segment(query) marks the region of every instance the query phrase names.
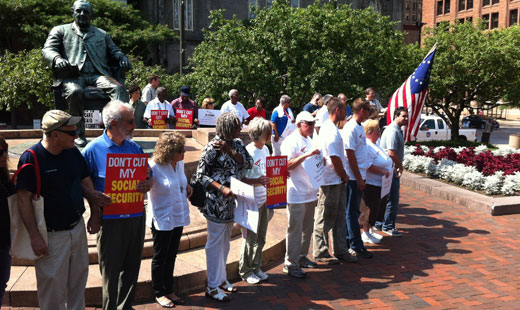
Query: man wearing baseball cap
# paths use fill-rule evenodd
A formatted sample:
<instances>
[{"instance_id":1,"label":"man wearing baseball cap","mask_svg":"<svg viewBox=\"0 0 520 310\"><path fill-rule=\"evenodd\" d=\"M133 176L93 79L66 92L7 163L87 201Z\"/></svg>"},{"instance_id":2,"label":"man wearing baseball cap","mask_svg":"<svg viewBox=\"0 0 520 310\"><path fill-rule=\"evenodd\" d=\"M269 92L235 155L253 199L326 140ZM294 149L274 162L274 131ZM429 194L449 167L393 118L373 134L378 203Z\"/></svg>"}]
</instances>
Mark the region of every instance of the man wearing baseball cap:
<instances>
[{"instance_id":1,"label":"man wearing baseball cap","mask_svg":"<svg viewBox=\"0 0 520 310\"><path fill-rule=\"evenodd\" d=\"M180 89L180 96L176 99L171 102L172 107L175 113L176 109L191 110L193 111L193 119L192 128L196 128L197 124L199 123L198 116L198 107L196 103L192 100L190 98L191 94L190 91L190 87L186 86L182 86Z\"/></svg>"},{"instance_id":2,"label":"man wearing baseball cap","mask_svg":"<svg viewBox=\"0 0 520 310\"><path fill-rule=\"evenodd\" d=\"M281 146L281 155L287 156L287 167L290 173L290 176L287 181L287 202L288 226L286 236L286 250L285 261L283 271L289 275L298 278L304 278L307 274L300 268L313 268L318 267L316 263L309 260L306 256L309 250L313 230L314 218L314 210L317 204L317 190L308 181L308 176L306 171L302 164L306 160L313 155L320 154L320 150L314 147L310 138L314 130L314 118L308 111L303 111L298 114L296 118L296 123L297 129L284 140Z\"/></svg>"},{"instance_id":3,"label":"man wearing baseball cap","mask_svg":"<svg viewBox=\"0 0 520 310\"><path fill-rule=\"evenodd\" d=\"M32 152L25 152L20 158L18 167L28 163L33 164L22 169L17 178L16 186L18 195L18 204L22 218L31 240L31 246L35 255L39 257L35 262L39 305L41 309L85 309L84 292L88 274L88 251L83 214L85 210L83 197L87 198L89 205L105 205L111 203L111 199L102 193L94 190L93 184L89 176L89 170L83 157L74 144L74 140L77 136L77 124L82 117L74 117L64 111L52 110L46 113L42 119L43 139L31 147L39 164L39 171L41 178L41 195L44 199L44 214L48 235L48 242L44 240L37 228L31 200L36 191L35 161ZM99 231L98 208L90 208L91 216L86 227L92 233Z\"/></svg>"}]
</instances>

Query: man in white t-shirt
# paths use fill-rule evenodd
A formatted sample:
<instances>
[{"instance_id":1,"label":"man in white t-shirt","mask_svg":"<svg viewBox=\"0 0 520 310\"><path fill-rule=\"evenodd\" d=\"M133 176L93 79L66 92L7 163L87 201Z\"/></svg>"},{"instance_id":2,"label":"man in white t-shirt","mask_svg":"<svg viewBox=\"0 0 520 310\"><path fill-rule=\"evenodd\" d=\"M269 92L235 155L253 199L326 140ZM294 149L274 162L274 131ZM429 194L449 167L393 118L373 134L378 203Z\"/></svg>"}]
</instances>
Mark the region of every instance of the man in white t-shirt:
<instances>
[{"instance_id":1,"label":"man in white t-shirt","mask_svg":"<svg viewBox=\"0 0 520 310\"><path fill-rule=\"evenodd\" d=\"M318 110L318 111L315 118L315 128L316 134L320 135L319 134L320 128L324 122L328 120L329 116L329 113L327 107L328 102L334 97L330 94L326 94L322 99L323 106Z\"/></svg>"},{"instance_id":2,"label":"man in white t-shirt","mask_svg":"<svg viewBox=\"0 0 520 310\"><path fill-rule=\"evenodd\" d=\"M337 98L332 98L328 103L329 120L323 122L319 141L322 154L326 161L323 176L323 184L319 190L318 204L316 208L315 214L313 238L313 255L316 260L328 264L337 264L339 259L349 262L358 262L357 257L350 255L347 239L347 235L345 218L346 214L346 188L345 183L348 182L349 178L345 171L346 163L346 159L344 153L344 144L340 132L335 124L339 121L344 119L346 114L346 104ZM329 232L332 228L334 257L329 254Z\"/></svg>"},{"instance_id":3,"label":"man in white t-shirt","mask_svg":"<svg viewBox=\"0 0 520 310\"><path fill-rule=\"evenodd\" d=\"M240 98L238 90L234 89L233 89L229 91L229 96L230 100L226 101L222 106L221 109L221 113L227 112L231 112L235 114L239 118L242 123L247 125L250 122L246 120L249 116L249 114L242 104L239 102L239 98Z\"/></svg>"},{"instance_id":4,"label":"man in white t-shirt","mask_svg":"<svg viewBox=\"0 0 520 310\"><path fill-rule=\"evenodd\" d=\"M306 255L308 254L313 228L314 209L317 203L317 191L310 182L308 175L302 164L307 159L316 154L320 154L320 150L313 147L312 141L309 137L313 134L314 126L314 119L309 112L304 111L297 115L296 120L297 129L285 139L281 146L281 154L287 156L288 162L288 168L290 176L287 182L287 202L288 226L286 236L286 248L285 263L282 271L294 277L301 278L305 278L305 273L300 266L311 268L317 267L316 263L309 260Z\"/></svg>"},{"instance_id":5,"label":"man in white t-shirt","mask_svg":"<svg viewBox=\"0 0 520 310\"><path fill-rule=\"evenodd\" d=\"M168 114L166 120L165 120L167 124L175 124L175 114L171 105L166 99L167 95L166 89L163 87L159 87L157 90L157 97L148 103L145 110L143 117L144 120L151 128L152 126L151 110L167 110Z\"/></svg>"},{"instance_id":6,"label":"man in white t-shirt","mask_svg":"<svg viewBox=\"0 0 520 310\"><path fill-rule=\"evenodd\" d=\"M360 214L360 204L363 192L365 187L366 173L369 163L367 159L367 146L365 132L361 123L368 119L370 106L368 101L358 98L353 104L353 116L344 127L341 132L343 139L348 162L347 171L349 179L347 183L346 214L347 227L350 247L349 251L352 255L370 259L373 255L364 247L360 232L360 226L358 221Z\"/></svg>"}]
</instances>

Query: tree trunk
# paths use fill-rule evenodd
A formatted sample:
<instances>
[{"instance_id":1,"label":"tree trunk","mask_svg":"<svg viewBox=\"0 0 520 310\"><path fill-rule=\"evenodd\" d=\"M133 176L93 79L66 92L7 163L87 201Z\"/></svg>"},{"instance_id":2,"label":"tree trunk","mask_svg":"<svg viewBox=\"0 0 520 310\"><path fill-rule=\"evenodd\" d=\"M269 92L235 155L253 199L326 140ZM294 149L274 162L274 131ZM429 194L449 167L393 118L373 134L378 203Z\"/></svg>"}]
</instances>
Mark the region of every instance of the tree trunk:
<instances>
[{"instance_id":1,"label":"tree trunk","mask_svg":"<svg viewBox=\"0 0 520 310\"><path fill-rule=\"evenodd\" d=\"M11 129L17 129L16 111L16 108L13 107L11 110Z\"/></svg>"}]
</instances>

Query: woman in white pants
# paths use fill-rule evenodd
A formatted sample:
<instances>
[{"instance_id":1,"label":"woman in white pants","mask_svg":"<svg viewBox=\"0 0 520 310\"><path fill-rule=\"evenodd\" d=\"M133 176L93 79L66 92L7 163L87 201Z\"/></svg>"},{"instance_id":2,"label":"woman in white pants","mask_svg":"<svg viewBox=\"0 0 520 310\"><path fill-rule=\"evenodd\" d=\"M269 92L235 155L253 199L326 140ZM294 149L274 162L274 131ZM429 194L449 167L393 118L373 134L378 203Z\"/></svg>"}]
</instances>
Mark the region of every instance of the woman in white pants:
<instances>
[{"instance_id":1,"label":"woman in white pants","mask_svg":"<svg viewBox=\"0 0 520 310\"><path fill-rule=\"evenodd\" d=\"M201 211L206 218L208 234L206 246L206 255L208 278L208 285L205 296L222 302L231 300L225 292L235 292L236 288L227 280L226 271L226 263L229 250L231 234L234 219L235 201L230 186L231 176L241 180L246 169L250 169L254 162L239 138L241 127L241 123L237 116L230 112L225 112L217 119L216 128L216 136L205 146L196 171L196 178L202 185L206 191L206 198Z\"/></svg>"}]
</instances>

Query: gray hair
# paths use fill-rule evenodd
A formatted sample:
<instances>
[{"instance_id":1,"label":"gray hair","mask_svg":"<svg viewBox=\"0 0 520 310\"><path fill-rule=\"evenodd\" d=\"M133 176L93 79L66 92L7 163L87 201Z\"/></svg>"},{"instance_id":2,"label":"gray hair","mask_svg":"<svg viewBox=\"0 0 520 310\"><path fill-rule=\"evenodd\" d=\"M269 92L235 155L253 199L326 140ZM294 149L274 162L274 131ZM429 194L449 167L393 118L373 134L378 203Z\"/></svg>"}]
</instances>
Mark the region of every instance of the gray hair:
<instances>
[{"instance_id":1,"label":"gray hair","mask_svg":"<svg viewBox=\"0 0 520 310\"><path fill-rule=\"evenodd\" d=\"M280 99L280 105L282 105L284 103L290 102L291 100L291 98L287 95L282 95Z\"/></svg>"},{"instance_id":2,"label":"gray hair","mask_svg":"<svg viewBox=\"0 0 520 310\"><path fill-rule=\"evenodd\" d=\"M229 98L231 98L234 94L238 93L238 90L236 89L231 89L228 94Z\"/></svg>"},{"instance_id":3,"label":"gray hair","mask_svg":"<svg viewBox=\"0 0 520 310\"><path fill-rule=\"evenodd\" d=\"M114 121L118 122L122 117L122 112L126 109L129 111L133 112L133 109L131 105L127 103L125 103L119 100L113 100L106 104L107 105L103 108L102 113L103 121L105 128L109 129L111 126L111 122Z\"/></svg>"},{"instance_id":4,"label":"gray hair","mask_svg":"<svg viewBox=\"0 0 520 310\"><path fill-rule=\"evenodd\" d=\"M329 101L333 98L333 95L329 94L325 95L322 99L323 105L327 105Z\"/></svg>"},{"instance_id":5,"label":"gray hair","mask_svg":"<svg viewBox=\"0 0 520 310\"><path fill-rule=\"evenodd\" d=\"M216 134L221 138L226 141L230 141L234 139L233 135L236 130L241 128L242 125L238 117L234 113L230 112L225 112L220 115L217 120L216 125Z\"/></svg>"},{"instance_id":6,"label":"gray hair","mask_svg":"<svg viewBox=\"0 0 520 310\"><path fill-rule=\"evenodd\" d=\"M255 117L249 124L248 129L248 133L250 137L253 141L258 141L266 137L271 135L272 127L271 128L271 123L267 120L261 117Z\"/></svg>"}]
</instances>

